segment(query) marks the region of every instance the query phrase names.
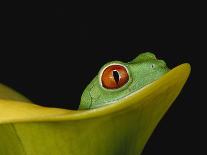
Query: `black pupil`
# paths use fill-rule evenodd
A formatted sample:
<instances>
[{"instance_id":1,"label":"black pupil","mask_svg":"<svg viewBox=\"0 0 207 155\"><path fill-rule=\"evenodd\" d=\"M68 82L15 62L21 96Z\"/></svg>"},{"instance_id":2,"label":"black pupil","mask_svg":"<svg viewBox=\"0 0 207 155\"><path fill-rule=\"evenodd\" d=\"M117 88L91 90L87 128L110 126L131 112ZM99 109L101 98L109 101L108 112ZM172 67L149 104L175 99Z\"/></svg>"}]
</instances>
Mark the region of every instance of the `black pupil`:
<instances>
[{"instance_id":1,"label":"black pupil","mask_svg":"<svg viewBox=\"0 0 207 155\"><path fill-rule=\"evenodd\" d=\"M119 79L119 75L118 71L114 70L113 72L113 76L115 80L117 85L118 85Z\"/></svg>"}]
</instances>

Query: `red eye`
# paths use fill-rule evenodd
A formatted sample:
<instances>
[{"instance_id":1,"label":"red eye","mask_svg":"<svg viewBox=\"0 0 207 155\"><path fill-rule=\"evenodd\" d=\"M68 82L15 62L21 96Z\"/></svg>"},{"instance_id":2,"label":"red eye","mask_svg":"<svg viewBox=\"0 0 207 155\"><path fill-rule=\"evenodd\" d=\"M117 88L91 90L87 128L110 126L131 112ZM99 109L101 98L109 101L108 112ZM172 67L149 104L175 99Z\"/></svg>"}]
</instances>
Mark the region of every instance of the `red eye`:
<instances>
[{"instance_id":1,"label":"red eye","mask_svg":"<svg viewBox=\"0 0 207 155\"><path fill-rule=\"evenodd\" d=\"M122 86L128 82L129 78L128 72L127 72L126 68L120 65L112 65L108 67L103 71L101 78L101 80L103 87L104 87L108 89L114 89L122 87Z\"/></svg>"}]
</instances>

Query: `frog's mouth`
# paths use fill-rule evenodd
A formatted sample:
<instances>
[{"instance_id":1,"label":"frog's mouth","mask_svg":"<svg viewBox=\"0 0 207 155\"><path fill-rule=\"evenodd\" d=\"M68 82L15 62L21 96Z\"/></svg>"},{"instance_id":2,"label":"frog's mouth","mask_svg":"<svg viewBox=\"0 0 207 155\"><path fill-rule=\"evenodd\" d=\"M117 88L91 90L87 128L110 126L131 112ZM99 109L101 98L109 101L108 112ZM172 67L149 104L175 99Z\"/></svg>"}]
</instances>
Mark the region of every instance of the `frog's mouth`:
<instances>
[{"instance_id":1,"label":"frog's mouth","mask_svg":"<svg viewBox=\"0 0 207 155\"><path fill-rule=\"evenodd\" d=\"M101 107L96 109L84 110L70 110L57 108L53 108L45 107L26 102L19 101L5 100L0 100L0 123L14 122L18 122L51 121L63 121L87 119L90 118L107 115L111 115L112 113L124 111L133 107L145 106L148 104L165 104L168 108L180 92L188 77L190 72L190 65L186 63L176 67L165 74L161 78L146 86L137 91L132 93L126 97L112 102L117 104L107 103L111 105Z\"/></svg>"}]
</instances>

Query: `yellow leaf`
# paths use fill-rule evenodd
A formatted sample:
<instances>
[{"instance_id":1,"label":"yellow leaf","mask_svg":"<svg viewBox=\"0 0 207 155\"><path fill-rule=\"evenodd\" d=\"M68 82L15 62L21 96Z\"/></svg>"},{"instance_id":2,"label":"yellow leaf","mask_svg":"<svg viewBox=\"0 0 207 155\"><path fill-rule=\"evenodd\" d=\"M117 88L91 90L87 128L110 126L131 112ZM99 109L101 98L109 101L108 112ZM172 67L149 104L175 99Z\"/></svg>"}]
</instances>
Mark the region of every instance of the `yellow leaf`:
<instances>
[{"instance_id":1,"label":"yellow leaf","mask_svg":"<svg viewBox=\"0 0 207 155\"><path fill-rule=\"evenodd\" d=\"M0 90L0 154L3 155L130 155L141 154L142 151L147 141L158 123L180 92L188 77L190 72L190 64L183 64L176 67L167 73L158 80L152 83L124 98L116 101L116 103L95 109L87 110L69 110L57 108L50 108L37 105L30 103L27 99L15 92L1 85Z\"/></svg>"}]
</instances>

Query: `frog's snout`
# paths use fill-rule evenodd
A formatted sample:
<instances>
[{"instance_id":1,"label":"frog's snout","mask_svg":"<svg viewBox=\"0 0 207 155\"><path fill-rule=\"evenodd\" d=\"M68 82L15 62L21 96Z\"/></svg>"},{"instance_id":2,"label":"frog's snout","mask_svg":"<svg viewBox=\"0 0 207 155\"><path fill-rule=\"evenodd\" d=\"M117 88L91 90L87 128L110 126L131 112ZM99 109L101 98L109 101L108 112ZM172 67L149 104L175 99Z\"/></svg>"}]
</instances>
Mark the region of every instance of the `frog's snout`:
<instances>
[{"instance_id":1,"label":"frog's snout","mask_svg":"<svg viewBox=\"0 0 207 155\"><path fill-rule=\"evenodd\" d=\"M166 62L163 60L158 60L160 68L161 67L166 67Z\"/></svg>"}]
</instances>

